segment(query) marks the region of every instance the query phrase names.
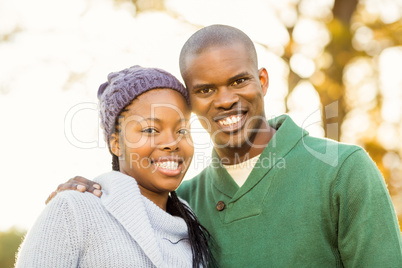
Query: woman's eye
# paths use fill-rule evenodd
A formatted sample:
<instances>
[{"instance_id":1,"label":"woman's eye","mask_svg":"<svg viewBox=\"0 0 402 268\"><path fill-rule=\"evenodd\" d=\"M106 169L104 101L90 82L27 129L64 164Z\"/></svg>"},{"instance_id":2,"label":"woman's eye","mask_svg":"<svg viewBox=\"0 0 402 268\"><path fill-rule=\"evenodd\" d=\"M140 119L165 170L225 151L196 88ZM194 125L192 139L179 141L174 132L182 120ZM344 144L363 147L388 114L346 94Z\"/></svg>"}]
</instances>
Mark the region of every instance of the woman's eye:
<instances>
[{"instance_id":1,"label":"woman's eye","mask_svg":"<svg viewBox=\"0 0 402 268\"><path fill-rule=\"evenodd\" d=\"M182 129L178 131L179 134L183 135L187 135L191 132L187 129Z\"/></svg>"},{"instance_id":2,"label":"woman's eye","mask_svg":"<svg viewBox=\"0 0 402 268\"><path fill-rule=\"evenodd\" d=\"M157 133L156 129L154 128L146 128L142 130L143 133L152 134Z\"/></svg>"},{"instance_id":3,"label":"woman's eye","mask_svg":"<svg viewBox=\"0 0 402 268\"><path fill-rule=\"evenodd\" d=\"M240 78L242 79L236 79L238 80L234 81L232 85L235 86L240 84L244 82L245 82L246 79L244 78Z\"/></svg>"}]
</instances>

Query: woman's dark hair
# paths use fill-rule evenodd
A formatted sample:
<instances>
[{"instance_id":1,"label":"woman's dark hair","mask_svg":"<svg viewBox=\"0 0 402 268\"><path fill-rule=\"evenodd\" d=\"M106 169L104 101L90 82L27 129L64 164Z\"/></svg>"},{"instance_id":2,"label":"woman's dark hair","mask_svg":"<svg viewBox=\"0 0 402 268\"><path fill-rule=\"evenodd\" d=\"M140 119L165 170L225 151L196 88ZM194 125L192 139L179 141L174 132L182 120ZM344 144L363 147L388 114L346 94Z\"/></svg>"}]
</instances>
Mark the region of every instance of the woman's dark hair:
<instances>
[{"instance_id":1,"label":"woman's dark hair","mask_svg":"<svg viewBox=\"0 0 402 268\"><path fill-rule=\"evenodd\" d=\"M195 215L189 207L180 201L175 191L171 191L167 204L167 212L174 216L178 216L184 219L187 225L188 229L189 241L191 246L192 252L192 256L193 267L197 268L200 267L216 267L215 260L210 249L209 244L211 238L210 234L205 227L201 225ZM112 169L115 171L120 171L119 160L118 156L112 154ZM123 112L127 111L126 107L117 119L115 126L115 130L117 134L120 134L121 128L120 130L119 118L121 118Z\"/></svg>"},{"instance_id":2,"label":"woman's dark hair","mask_svg":"<svg viewBox=\"0 0 402 268\"><path fill-rule=\"evenodd\" d=\"M193 267L212 267L214 263L214 259L209 246L208 243L211 237L208 231L201 225L191 209L180 201L175 191L172 191L168 200L167 207L167 212L174 216L178 216L184 219L187 225L188 229L189 238L191 246L193 258Z\"/></svg>"}]
</instances>

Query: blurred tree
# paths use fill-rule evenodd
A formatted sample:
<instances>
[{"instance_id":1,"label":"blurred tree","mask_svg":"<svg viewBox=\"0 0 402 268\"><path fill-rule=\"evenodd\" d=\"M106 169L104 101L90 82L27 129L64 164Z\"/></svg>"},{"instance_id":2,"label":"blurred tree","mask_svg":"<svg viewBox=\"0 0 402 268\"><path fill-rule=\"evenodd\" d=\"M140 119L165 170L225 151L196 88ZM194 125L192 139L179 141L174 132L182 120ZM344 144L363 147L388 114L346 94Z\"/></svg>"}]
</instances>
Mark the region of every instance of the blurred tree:
<instances>
[{"instance_id":1,"label":"blurred tree","mask_svg":"<svg viewBox=\"0 0 402 268\"><path fill-rule=\"evenodd\" d=\"M303 44L298 43L294 35L294 29L305 15L301 9L302 4L309 0L299 0L296 7L299 18L295 25L288 27L290 41L286 46L283 58L289 65L290 69L288 82L290 95L301 80L306 79L313 84L319 95L322 107L322 122L326 137L342 141L342 130L346 130L347 134L354 137L345 141L356 143L365 148L376 163L384 177L396 208L399 209L399 220L402 224L402 185L401 181L402 137L399 128L401 123L387 124L387 130L394 133L399 133L389 148L385 148L381 141L379 133L383 123L388 119L381 114L386 104L381 93L387 90L381 88L378 62L378 58L385 49L402 45L402 22L400 18L390 22L384 22L380 15L373 14L373 7L370 14L367 5L369 1L359 0L335 0L332 10L332 20L325 17L309 17L326 24L327 30L331 37L323 52L313 59L316 66L315 72L310 77L304 78L300 76L290 63L293 56L300 51ZM361 124L361 118L356 120L356 113L368 121L368 128L363 128ZM362 80L348 84L348 79L357 80L360 75ZM333 129L326 126L332 123L336 123L338 127ZM360 62L353 71L349 72L356 62ZM327 63L321 64L326 57ZM381 8L381 1L376 2ZM395 109L394 113L401 113ZM353 122L345 124L348 120ZM370 94L374 96L370 100ZM329 105L334 103L338 105ZM352 125L355 130L351 129Z\"/></svg>"},{"instance_id":2,"label":"blurred tree","mask_svg":"<svg viewBox=\"0 0 402 268\"><path fill-rule=\"evenodd\" d=\"M332 64L325 68L316 68L315 72L309 79L315 87L319 94L322 107L323 107L322 118L325 134L326 137L338 140L341 135L341 127L344 117L347 112L344 98L345 92L345 88L342 82L343 70L352 57L354 57L356 52L353 48L352 44L351 21L352 16L356 9L357 5L357 0L336 0L332 10L333 19L327 25L331 38L326 50L318 56L321 58L326 51L326 56L331 57ZM290 41L287 45L283 57L285 61L289 64L292 56L300 50L300 45L298 45L293 36L294 25L288 28L290 37ZM292 68L290 68L289 77L289 92L290 94L302 79ZM338 125L338 129L328 128L325 127L335 119ZM338 111L329 111L328 108L336 108ZM337 118L325 116L330 115L337 114ZM339 105L329 105L337 101ZM317 79L318 76L323 76L325 78ZM300 11L298 7L299 18L300 16ZM314 59L316 63L318 59Z\"/></svg>"},{"instance_id":3,"label":"blurred tree","mask_svg":"<svg viewBox=\"0 0 402 268\"><path fill-rule=\"evenodd\" d=\"M0 267L5 268L10 268L14 267L15 259L15 255L22 240L25 234L25 232L17 229L16 228L12 228L7 231L3 232L0 232Z\"/></svg>"},{"instance_id":4,"label":"blurred tree","mask_svg":"<svg viewBox=\"0 0 402 268\"><path fill-rule=\"evenodd\" d=\"M159 10L157 11L165 10L165 7L164 0L133 0L131 1L135 4L137 11L137 12L152 11Z\"/></svg>"},{"instance_id":5,"label":"blurred tree","mask_svg":"<svg viewBox=\"0 0 402 268\"><path fill-rule=\"evenodd\" d=\"M328 29L331 34L332 38L329 44L327 45L326 50L332 57L332 63L329 68L324 69L325 78L323 83L317 83L315 86L319 93L323 108L331 103L338 101L338 114L337 118L338 128L335 133L333 132L328 132L326 128L326 137L335 139L339 139L341 136L341 128L347 109L343 96L345 96L345 88L342 77L344 69L347 63L357 54L352 45L351 18L357 7L357 0L336 0L333 9L333 19L328 25ZM323 121L325 127L332 118L327 118L323 112Z\"/></svg>"},{"instance_id":6,"label":"blurred tree","mask_svg":"<svg viewBox=\"0 0 402 268\"><path fill-rule=\"evenodd\" d=\"M356 49L355 56L366 59L370 65L373 78L378 83L375 83L375 101L372 105L368 105L363 109L370 123L370 128L360 134L357 140L369 153L380 169L384 177L398 213L399 222L402 230L402 134L401 123L402 111L401 107L402 101L401 88L397 85L392 88L387 88L379 82L381 78L379 63L379 58L385 50L402 46L402 22L401 18L392 21L388 21L387 15L381 14L379 9L377 14L369 12L367 6L361 3L354 14L352 29L354 36L353 44ZM392 113L394 118L399 118L399 120L394 120L387 117L384 113L388 106L391 106L391 102L398 103ZM357 109L362 107L350 100L349 109ZM360 87L350 89L358 91L368 92L363 90L364 84ZM389 133L386 138L382 137L384 132ZM391 132L396 134L389 136ZM397 10L397 5L393 7ZM398 72L394 75L398 76Z\"/></svg>"}]
</instances>

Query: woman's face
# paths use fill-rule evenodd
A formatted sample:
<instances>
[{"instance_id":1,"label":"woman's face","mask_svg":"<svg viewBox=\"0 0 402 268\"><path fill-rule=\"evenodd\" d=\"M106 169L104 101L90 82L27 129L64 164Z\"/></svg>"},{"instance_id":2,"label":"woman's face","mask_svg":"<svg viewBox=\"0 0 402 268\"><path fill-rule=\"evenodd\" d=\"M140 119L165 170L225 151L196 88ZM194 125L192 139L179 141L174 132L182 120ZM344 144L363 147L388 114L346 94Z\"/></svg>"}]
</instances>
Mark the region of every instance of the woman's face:
<instances>
[{"instance_id":1,"label":"woman's face","mask_svg":"<svg viewBox=\"0 0 402 268\"><path fill-rule=\"evenodd\" d=\"M119 121L120 134L117 141L116 136L112 135L111 147L113 151L117 149L116 153L119 157L120 171L135 178L144 196L158 194L167 195L179 186L191 162L194 150L190 132L190 120L191 112L185 100L180 93L174 90L165 88L152 90L141 95L126 107L126 112L123 112Z\"/></svg>"}]
</instances>

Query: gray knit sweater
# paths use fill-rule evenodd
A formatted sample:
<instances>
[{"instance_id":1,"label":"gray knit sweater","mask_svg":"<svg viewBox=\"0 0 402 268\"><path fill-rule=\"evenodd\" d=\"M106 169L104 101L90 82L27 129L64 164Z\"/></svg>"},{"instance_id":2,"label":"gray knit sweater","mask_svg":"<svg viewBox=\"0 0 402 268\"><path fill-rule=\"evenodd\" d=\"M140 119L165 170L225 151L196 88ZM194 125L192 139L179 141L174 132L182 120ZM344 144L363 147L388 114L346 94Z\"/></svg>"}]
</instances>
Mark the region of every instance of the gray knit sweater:
<instances>
[{"instance_id":1,"label":"gray knit sweater","mask_svg":"<svg viewBox=\"0 0 402 268\"><path fill-rule=\"evenodd\" d=\"M148 199L141 195L137 183L133 178L118 172L113 171L102 175L94 179L102 185L103 195L99 198L89 193L82 193L75 191L65 191L58 194L46 207L28 233L19 251L16 267L151 267L192 267L192 256L186 223L181 218L172 216L161 209Z\"/></svg>"}]
</instances>

